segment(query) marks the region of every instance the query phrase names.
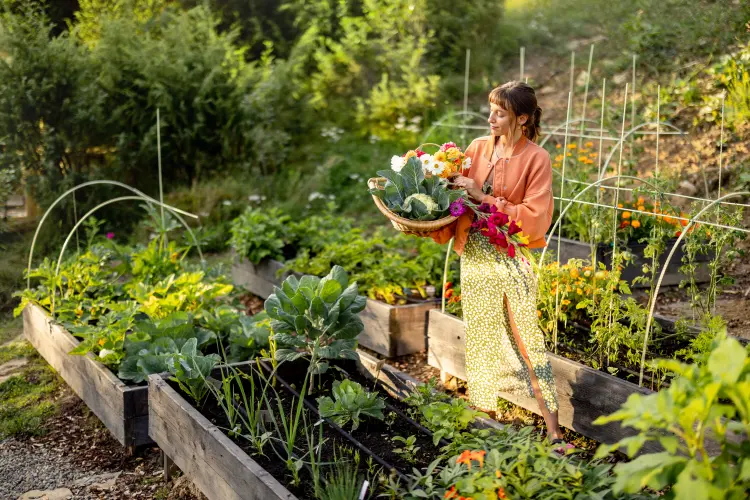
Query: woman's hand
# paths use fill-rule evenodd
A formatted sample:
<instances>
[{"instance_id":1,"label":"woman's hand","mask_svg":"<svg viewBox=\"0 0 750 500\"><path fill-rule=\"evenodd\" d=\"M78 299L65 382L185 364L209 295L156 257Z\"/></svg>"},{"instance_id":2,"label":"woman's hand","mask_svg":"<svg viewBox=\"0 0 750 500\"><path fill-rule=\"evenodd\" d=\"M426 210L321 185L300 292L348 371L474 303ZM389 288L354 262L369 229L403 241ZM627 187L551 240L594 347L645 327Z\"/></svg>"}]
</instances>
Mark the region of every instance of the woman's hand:
<instances>
[{"instance_id":1,"label":"woman's hand","mask_svg":"<svg viewBox=\"0 0 750 500\"><path fill-rule=\"evenodd\" d=\"M466 190L466 191L470 197L478 201L481 200L484 194L473 179L463 176L459 176L454 177L453 183L457 186Z\"/></svg>"}]
</instances>

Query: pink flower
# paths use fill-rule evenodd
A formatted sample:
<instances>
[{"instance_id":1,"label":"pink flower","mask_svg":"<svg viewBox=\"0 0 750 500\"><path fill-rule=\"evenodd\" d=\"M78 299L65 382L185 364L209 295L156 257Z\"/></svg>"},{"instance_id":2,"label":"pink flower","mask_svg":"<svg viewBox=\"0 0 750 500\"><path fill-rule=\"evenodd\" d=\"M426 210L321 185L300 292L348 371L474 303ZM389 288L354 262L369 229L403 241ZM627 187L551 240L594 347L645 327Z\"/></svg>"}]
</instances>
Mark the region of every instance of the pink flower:
<instances>
[{"instance_id":1,"label":"pink flower","mask_svg":"<svg viewBox=\"0 0 750 500\"><path fill-rule=\"evenodd\" d=\"M111 240L112 239L114 238L115 234L114 232L109 232L106 234L106 238Z\"/></svg>"},{"instance_id":2,"label":"pink flower","mask_svg":"<svg viewBox=\"0 0 750 500\"><path fill-rule=\"evenodd\" d=\"M490 205L486 203L481 203L477 208L478 211L484 213L490 213Z\"/></svg>"},{"instance_id":3,"label":"pink flower","mask_svg":"<svg viewBox=\"0 0 750 500\"><path fill-rule=\"evenodd\" d=\"M415 152L417 156L417 158L420 158L423 154L424 156L425 152L418 149Z\"/></svg>"},{"instance_id":4,"label":"pink flower","mask_svg":"<svg viewBox=\"0 0 750 500\"><path fill-rule=\"evenodd\" d=\"M457 145L453 142L446 142L448 143L444 143L440 148L440 151L444 152L451 148L457 148Z\"/></svg>"},{"instance_id":5,"label":"pink flower","mask_svg":"<svg viewBox=\"0 0 750 500\"><path fill-rule=\"evenodd\" d=\"M466 209L465 205L463 204L463 200L459 198L450 205L449 209L452 216L457 217L461 216L465 213Z\"/></svg>"},{"instance_id":6,"label":"pink flower","mask_svg":"<svg viewBox=\"0 0 750 500\"><path fill-rule=\"evenodd\" d=\"M514 258L516 253L515 248L516 247L512 244L510 244L507 249L509 257Z\"/></svg>"},{"instance_id":7,"label":"pink flower","mask_svg":"<svg viewBox=\"0 0 750 500\"><path fill-rule=\"evenodd\" d=\"M511 236L517 233L521 232L521 228L516 224L516 221L511 221L508 230L508 235Z\"/></svg>"}]
</instances>

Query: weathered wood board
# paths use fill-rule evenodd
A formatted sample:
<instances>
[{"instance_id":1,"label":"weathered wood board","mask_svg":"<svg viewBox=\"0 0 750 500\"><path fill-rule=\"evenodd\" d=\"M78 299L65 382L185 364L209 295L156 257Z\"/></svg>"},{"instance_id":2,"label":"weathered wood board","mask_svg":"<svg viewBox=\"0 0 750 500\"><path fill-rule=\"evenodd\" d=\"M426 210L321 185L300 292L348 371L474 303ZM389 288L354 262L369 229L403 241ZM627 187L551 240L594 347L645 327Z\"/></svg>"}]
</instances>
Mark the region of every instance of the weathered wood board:
<instances>
[{"instance_id":1,"label":"weathered wood board","mask_svg":"<svg viewBox=\"0 0 750 500\"><path fill-rule=\"evenodd\" d=\"M150 375L149 380L149 434L164 452L201 491L211 500L263 500L280 499L289 500L297 498L256 462L218 428L202 415L165 382L164 375Z\"/></svg>"},{"instance_id":2,"label":"weathered wood board","mask_svg":"<svg viewBox=\"0 0 750 500\"><path fill-rule=\"evenodd\" d=\"M110 369L98 362L92 354L84 356L67 354L80 343L60 325L53 321L43 308L30 303L23 311L25 336L41 355L105 425L112 434L123 446L130 447L151 443L148 433L148 398L146 386L129 386L115 376Z\"/></svg>"}]
</instances>

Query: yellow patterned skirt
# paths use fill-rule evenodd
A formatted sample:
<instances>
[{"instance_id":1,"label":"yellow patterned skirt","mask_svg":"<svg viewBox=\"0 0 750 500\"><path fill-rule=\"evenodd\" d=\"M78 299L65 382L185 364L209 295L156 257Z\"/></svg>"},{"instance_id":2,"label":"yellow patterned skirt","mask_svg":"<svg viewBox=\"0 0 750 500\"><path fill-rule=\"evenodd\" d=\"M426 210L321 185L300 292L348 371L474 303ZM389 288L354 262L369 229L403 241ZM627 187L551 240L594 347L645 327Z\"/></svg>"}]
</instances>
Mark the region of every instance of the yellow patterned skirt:
<instances>
[{"instance_id":1,"label":"yellow patterned skirt","mask_svg":"<svg viewBox=\"0 0 750 500\"><path fill-rule=\"evenodd\" d=\"M536 303L537 295L537 281L530 264L519 257L511 258L495 249L486 237L478 233L471 233L468 239L461 260L461 287L463 314L466 331L466 368L469 400L472 404L482 409L496 411L498 407L498 393L503 392L527 396L534 398L529 371L513 335L503 297L507 296L511 311L540 387L546 405L551 413L558 409L555 386L551 366L546 354L544 335L538 324Z\"/></svg>"}]
</instances>

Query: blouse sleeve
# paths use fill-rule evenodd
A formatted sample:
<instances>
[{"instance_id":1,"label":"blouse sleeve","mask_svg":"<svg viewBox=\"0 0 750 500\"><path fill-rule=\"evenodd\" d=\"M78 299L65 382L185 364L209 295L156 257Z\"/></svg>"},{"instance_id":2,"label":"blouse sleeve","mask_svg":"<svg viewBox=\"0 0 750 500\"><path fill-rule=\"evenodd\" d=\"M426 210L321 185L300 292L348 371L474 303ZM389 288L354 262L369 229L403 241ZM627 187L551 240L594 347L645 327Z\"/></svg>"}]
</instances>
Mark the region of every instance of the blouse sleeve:
<instances>
[{"instance_id":1,"label":"blouse sleeve","mask_svg":"<svg viewBox=\"0 0 750 500\"><path fill-rule=\"evenodd\" d=\"M513 219L520 221L523 232L533 241L544 237L552 222L554 203L552 188L552 173L550 157L547 153L535 157L533 167L527 180L524 198L520 204L514 205L509 203L505 204L505 212Z\"/></svg>"}]
</instances>

